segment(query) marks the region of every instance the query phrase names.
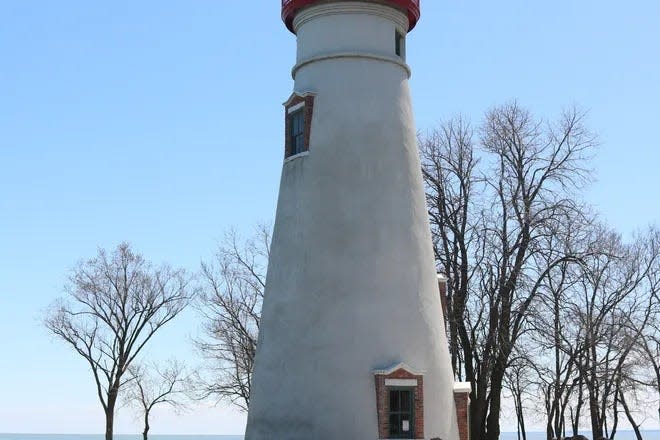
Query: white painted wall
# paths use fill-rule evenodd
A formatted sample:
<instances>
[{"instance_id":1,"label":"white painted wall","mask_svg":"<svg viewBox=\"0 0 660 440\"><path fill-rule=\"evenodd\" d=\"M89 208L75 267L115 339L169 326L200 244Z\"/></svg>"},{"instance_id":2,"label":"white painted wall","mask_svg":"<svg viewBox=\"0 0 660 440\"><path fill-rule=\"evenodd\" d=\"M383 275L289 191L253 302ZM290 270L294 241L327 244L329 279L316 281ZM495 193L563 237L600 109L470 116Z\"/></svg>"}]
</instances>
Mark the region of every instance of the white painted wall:
<instances>
[{"instance_id":1,"label":"white painted wall","mask_svg":"<svg viewBox=\"0 0 660 440\"><path fill-rule=\"evenodd\" d=\"M402 362L424 372L426 438L458 439L453 398L453 381L445 335L420 168L406 66L394 55L394 29L407 30L407 15L392 8L369 2L339 2L312 6L297 16L298 52L294 91L316 93L309 154L285 163L283 168L247 430L246 440L320 440L327 439L374 440L378 438L374 370Z\"/></svg>"}]
</instances>

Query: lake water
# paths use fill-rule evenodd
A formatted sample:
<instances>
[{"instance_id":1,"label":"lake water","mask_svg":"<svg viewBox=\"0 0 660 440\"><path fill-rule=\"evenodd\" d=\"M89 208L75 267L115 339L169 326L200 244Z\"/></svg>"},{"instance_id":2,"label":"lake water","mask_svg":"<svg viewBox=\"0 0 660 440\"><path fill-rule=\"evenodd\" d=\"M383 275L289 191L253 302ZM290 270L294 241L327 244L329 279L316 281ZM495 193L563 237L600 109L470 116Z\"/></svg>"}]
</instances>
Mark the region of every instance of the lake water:
<instances>
[{"instance_id":1,"label":"lake water","mask_svg":"<svg viewBox=\"0 0 660 440\"><path fill-rule=\"evenodd\" d=\"M41 434L0 434L0 440L104 440L104 435L63 435ZM153 435L148 437L151 440L243 440L243 436L204 436L186 435L182 436L176 435ZM634 432L618 431L616 435L616 440L635 440ZM660 440L660 431L644 431L643 436L644 440ZM115 440L142 440L142 435L115 435ZM545 440L545 434L540 432L528 433L527 440ZM502 433L501 440L517 440L517 435L514 433Z\"/></svg>"}]
</instances>

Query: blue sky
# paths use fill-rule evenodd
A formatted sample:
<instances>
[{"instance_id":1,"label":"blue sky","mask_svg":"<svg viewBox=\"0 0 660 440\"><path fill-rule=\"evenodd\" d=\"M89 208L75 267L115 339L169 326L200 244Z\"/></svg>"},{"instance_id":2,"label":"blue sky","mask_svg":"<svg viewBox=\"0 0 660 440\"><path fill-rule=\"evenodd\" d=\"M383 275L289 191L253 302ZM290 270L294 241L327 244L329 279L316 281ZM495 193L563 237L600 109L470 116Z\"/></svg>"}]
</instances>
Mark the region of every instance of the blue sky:
<instances>
[{"instance_id":1,"label":"blue sky","mask_svg":"<svg viewBox=\"0 0 660 440\"><path fill-rule=\"evenodd\" d=\"M0 432L101 432L102 415L86 367L67 347L51 338L39 324L44 309L60 294L68 269L81 259L126 239L150 259L196 270L231 226L248 233L254 223L273 219L282 159L282 103L291 92L295 41L279 20L279 1L233 2L212 0L116 2L5 0L0 3L0 325ZM584 194L608 222L626 234L660 218L657 127L660 119L660 3L652 0L611 1L423 0L423 17L408 41L408 60L413 69L412 86L418 129L431 130L439 121L460 113L476 121L491 106L515 99L541 116L554 117L564 107L577 104L589 110L589 126L599 134L602 144L593 163L598 180ZM201 408L177 418L166 412L159 415L152 429L157 433L241 433L244 417L225 407ZM178 356L195 362L188 339L199 331L192 311L153 342L150 354L156 357ZM119 432L135 432L136 422L123 410L118 421Z\"/></svg>"}]
</instances>

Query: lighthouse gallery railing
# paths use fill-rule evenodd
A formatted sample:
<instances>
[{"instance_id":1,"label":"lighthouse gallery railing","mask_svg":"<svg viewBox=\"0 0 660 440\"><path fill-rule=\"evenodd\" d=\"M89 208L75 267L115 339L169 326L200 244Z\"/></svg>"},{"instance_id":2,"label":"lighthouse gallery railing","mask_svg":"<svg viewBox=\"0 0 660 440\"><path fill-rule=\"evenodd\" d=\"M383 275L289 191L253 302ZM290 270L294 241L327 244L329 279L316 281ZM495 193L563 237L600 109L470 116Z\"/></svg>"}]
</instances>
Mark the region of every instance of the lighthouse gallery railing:
<instances>
[{"instance_id":1,"label":"lighthouse gallery railing","mask_svg":"<svg viewBox=\"0 0 660 440\"><path fill-rule=\"evenodd\" d=\"M403 7L405 7L411 4L420 7L420 0L389 0L393 3L395 3ZM285 7L294 2L299 3L303 6L314 2L316 0L309 0L305 1L297 0L282 0L282 7Z\"/></svg>"},{"instance_id":2,"label":"lighthouse gallery railing","mask_svg":"<svg viewBox=\"0 0 660 440\"><path fill-rule=\"evenodd\" d=\"M296 11L301 8L311 5L319 1L320 0L281 0L282 6L282 17L289 29L293 32L293 28L292 24ZM420 6L420 0L380 0L401 8L407 10L410 22L410 29L414 28L421 15Z\"/></svg>"}]
</instances>

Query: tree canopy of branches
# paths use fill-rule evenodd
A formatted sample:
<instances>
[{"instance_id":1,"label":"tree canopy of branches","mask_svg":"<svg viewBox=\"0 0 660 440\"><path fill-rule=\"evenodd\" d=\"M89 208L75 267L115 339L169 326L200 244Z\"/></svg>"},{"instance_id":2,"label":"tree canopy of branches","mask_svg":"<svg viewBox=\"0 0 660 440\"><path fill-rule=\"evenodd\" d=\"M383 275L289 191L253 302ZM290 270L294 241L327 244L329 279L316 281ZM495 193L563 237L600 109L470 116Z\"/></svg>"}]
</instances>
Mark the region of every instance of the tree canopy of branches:
<instances>
[{"instance_id":1,"label":"tree canopy of branches","mask_svg":"<svg viewBox=\"0 0 660 440\"><path fill-rule=\"evenodd\" d=\"M544 398L548 439L564 436L569 421L574 436L577 432L582 413L591 425L593 438L615 437L621 410L634 430L637 424L634 413L643 406L636 394L646 385L642 379L647 371L643 348L646 339L644 333L660 310L657 296L660 255L657 248L657 231L653 229L639 235L630 243L624 243L620 235L599 224L589 224L592 253L579 265L560 267L545 284L530 321L530 327L523 344L527 347L526 352L532 356L537 380L531 383L528 392L533 393L537 389ZM635 409L631 410L630 399L635 401Z\"/></svg>"},{"instance_id":2,"label":"tree canopy of branches","mask_svg":"<svg viewBox=\"0 0 660 440\"><path fill-rule=\"evenodd\" d=\"M148 440L148 435L150 428L150 416L153 409L157 406L168 405L178 410L184 409L184 400L188 391L189 378L186 372L185 364L172 360L162 366L151 364L140 364L132 366L130 370L131 379L127 387L127 391L124 396L128 404L139 409L143 420L143 440Z\"/></svg>"},{"instance_id":3,"label":"tree canopy of branches","mask_svg":"<svg viewBox=\"0 0 660 440\"><path fill-rule=\"evenodd\" d=\"M657 232L650 231L630 244L624 244L617 233L606 233L602 236L600 252L589 259L580 271L576 291L568 297L566 303L575 318L572 333L581 333L582 346L575 361L580 379L584 385L592 431L594 438L612 437L617 431L619 404L626 408L626 416L634 429L636 424L625 396L637 388L633 359L638 351L638 342L650 320L659 311L657 299L660 255L657 246ZM612 424L608 427L608 411Z\"/></svg>"},{"instance_id":4,"label":"tree canopy of branches","mask_svg":"<svg viewBox=\"0 0 660 440\"><path fill-rule=\"evenodd\" d=\"M210 374L199 376L197 381L201 397L214 397L231 402L243 410L247 410L250 397L250 387L258 336L260 316L265 284L270 242L270 233L266 227L260 226L253 237L247 240L241 240L234 231L229 233L220 245L212 262L202 264L202 276L204 283L204 291L201 297L201 309L205 317L205 337L196 341L196 345L206 360Z\"/></svg>"},{"instance_id":5,"label":"tree canopy of branches","mask_svg":"<svg viewBox=\"0 0 660 440\"><path fill-rule=\"evenodd\" d=\"M524 332L530 309L539 294L540 288L553 269L563 264L578 263L587 250L562 246L570 220L581 215L580 207L571 196L588 178L586 162L596 144L595 136L586 129L583 122L584 115L575 109L566 111L556 123L545 122L532 116L530 112L513 103L495 108L488 112L480 129L474 130L470 124L460 119L451 121L421 141L423 170L438 266L448 277L448 314L450 347L453 366L457 376L471 382L471 434L473 439L495 440L499 438L502 391L508 365L516 343Z\"/></svg>"},{"instance_id":6,"label":"tree canopy of branches","mask_svg":"<svg viewBox=\"0 0 660 440\"><path fill-rule=\"evenodd\" d=\"M69 344L89 365L96 385L97 394L104 411L106 423L105 440L113 439L114 414L119 392L131 375L126 374L146 345L160 329L175 318L188 304L194 293L190 280L183 270L173 269L166 265L156 267L132 250L128 244L123 243L110 253L100 249L96 257L80 263L72 270L65 288L66 298L59 300L45 318L45 325L55 336Z\"/></svg>"},{"instance_id":7,"label":"tree canopy of branches","mask_svg":"<svg viewBox=\"0 0 660 440\"><path fill-rule=\"evenodd\" d=\"M452 365L457 378L472 382L470 418L472 439L496 440L499 436L503 389L507 388L516 412L520 438L525 438L525 411L545 415L547 439L564 438L569 430L576 437L581 423L590 425L593 439L615 438L621 414L642 440L639 421L645 402L639 395L660 395L658 368L658 321L660 317L660 231L653 226L626 244L620 234L603 225L589 207L580 202L579 191L589 179L588 160L597 144L596 137L584 126L584 113L574 109L566 110L556 122L542 121L515 103L493 108L476 129L462 118L454 118L420 141L424 175L438 269L447 275L447 321Z\"/></svg>"}]
</instances>

